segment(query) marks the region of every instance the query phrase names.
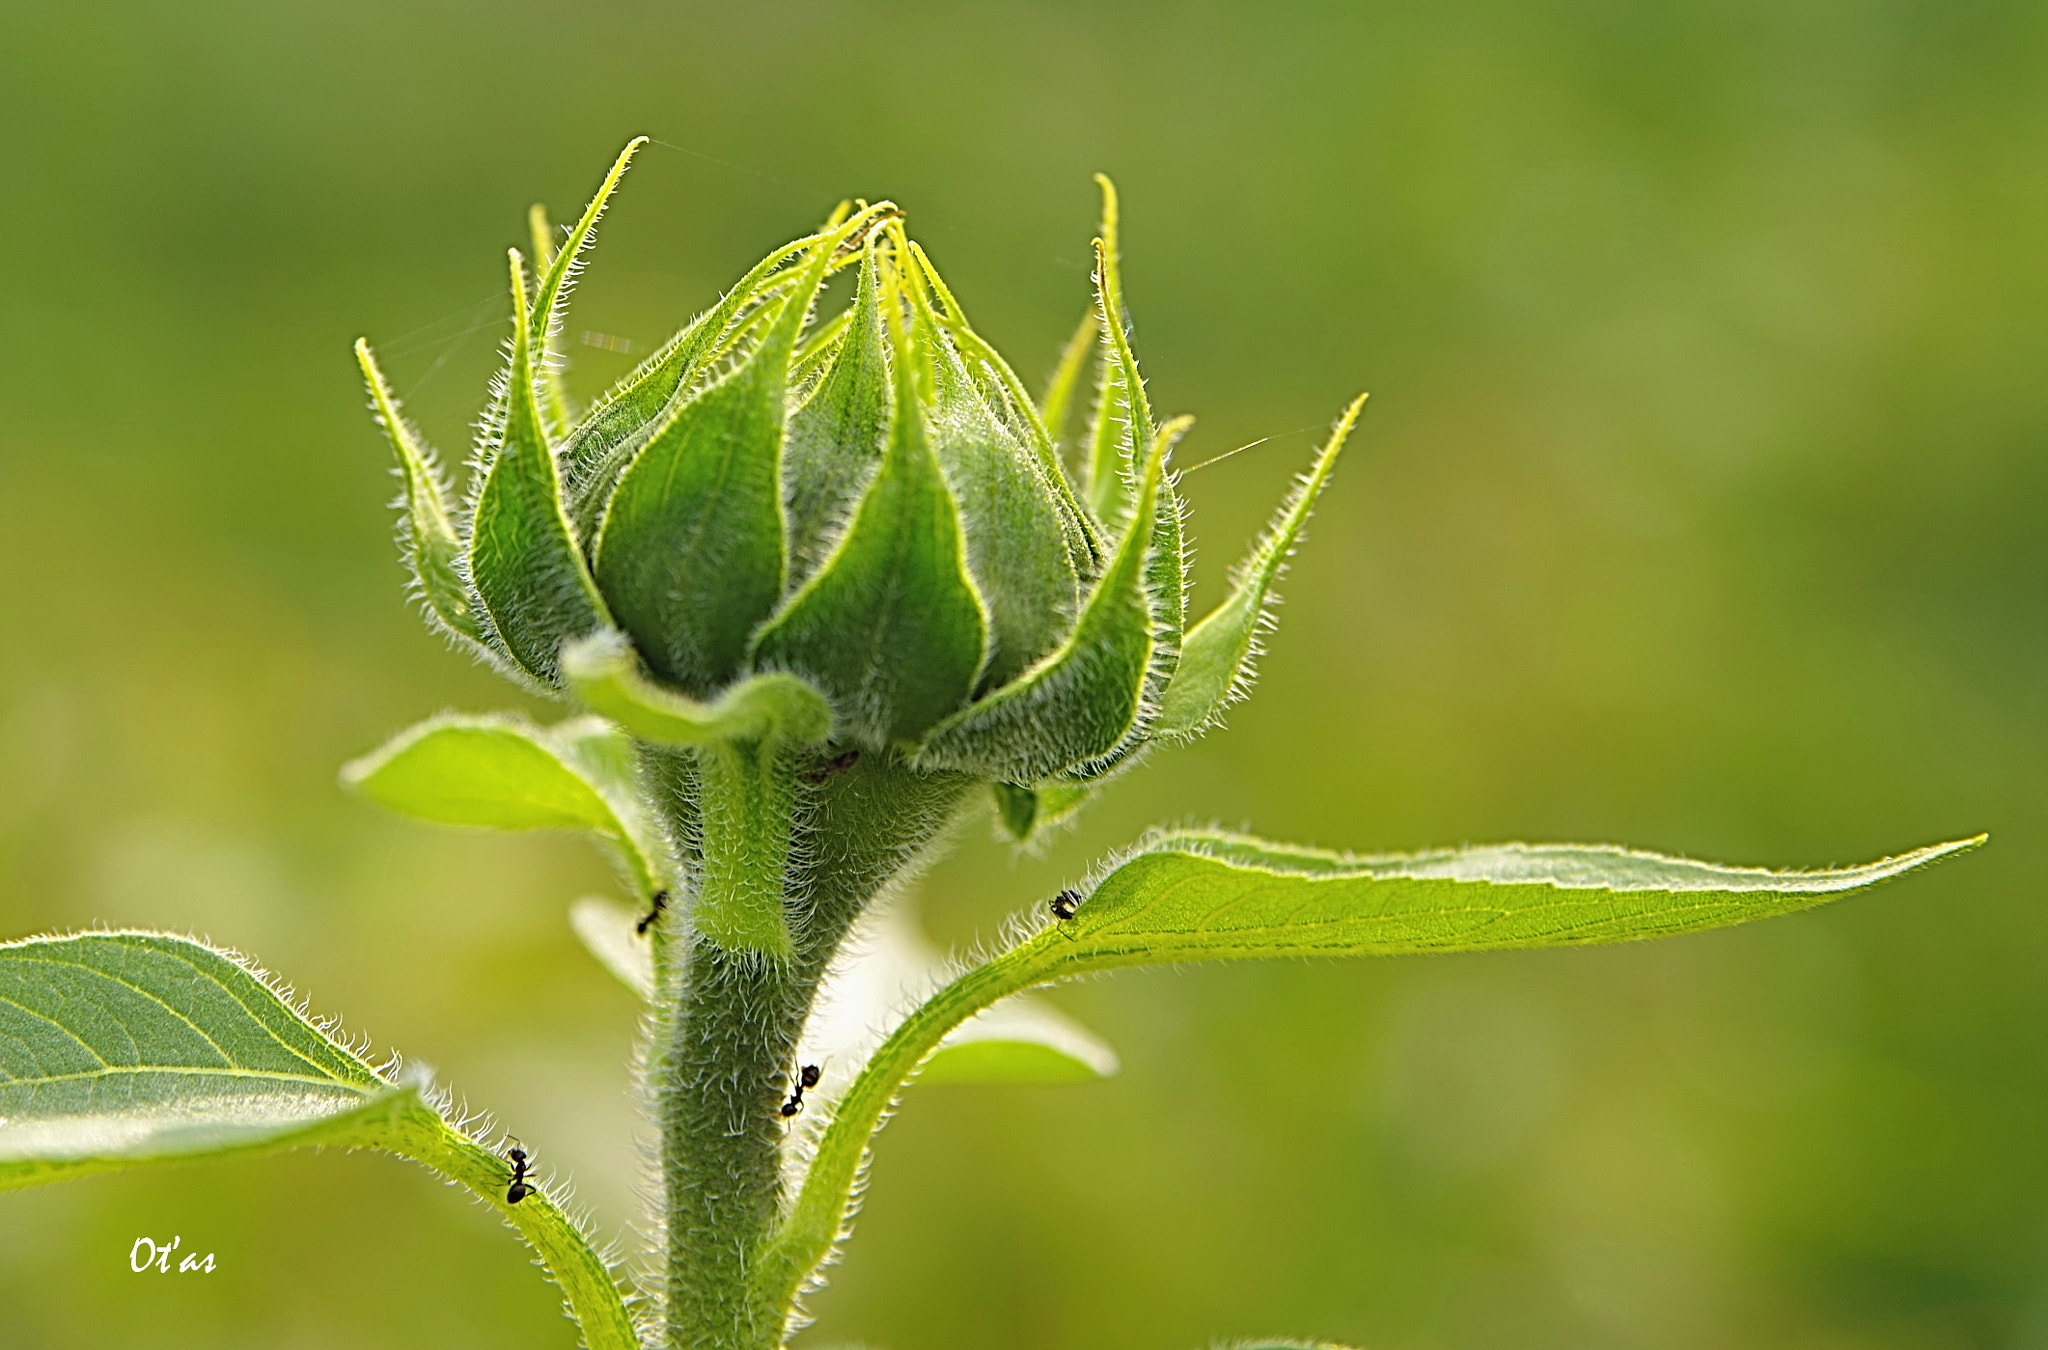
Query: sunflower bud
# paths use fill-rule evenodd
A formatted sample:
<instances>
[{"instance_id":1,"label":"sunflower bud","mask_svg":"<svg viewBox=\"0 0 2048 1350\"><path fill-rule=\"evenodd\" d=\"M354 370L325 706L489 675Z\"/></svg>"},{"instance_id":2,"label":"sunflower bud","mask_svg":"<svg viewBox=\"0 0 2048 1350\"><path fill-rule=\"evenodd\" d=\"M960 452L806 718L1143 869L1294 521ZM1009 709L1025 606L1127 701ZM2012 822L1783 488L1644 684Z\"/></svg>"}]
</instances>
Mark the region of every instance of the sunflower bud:
<instances>
[{"instance_id":1,"label":"sunflower bud","mask_svg":"<svg viewBox=\"0 0 2048 1350\"><path fill-rule=\"evenodd\" d=\"M1127 330L1117 270L1115 198L1106 181L1094 303L1042 404L973 328L891 204L839 209L820 231L777 250L579 418L568 415L552 350L571 279L637 143L628 147L559 251L541 244L531 280L520 254L512 254L513 325L507 372L484 425L467 505L451 509L434 455L405 420L365 345L358 347L377 413L400 455L402 545L431 621L520 681L581 700L654 743L699 743L780 733L888 755L912 772L962 774L997 783L1001 817L1019 838L1076 803L1088 784L1158 737L1197 734L1246 688L1273 585L1359 408L1354 404L1215 612L1187 630L1181 504L1166 459L1188 420L1155 423ZM1071 474L1059 438L1073 392L1092 354L1098 395ZM851 298L837 314L819 312L828 278L851 270Z\"/></svg>"}]
</instances>

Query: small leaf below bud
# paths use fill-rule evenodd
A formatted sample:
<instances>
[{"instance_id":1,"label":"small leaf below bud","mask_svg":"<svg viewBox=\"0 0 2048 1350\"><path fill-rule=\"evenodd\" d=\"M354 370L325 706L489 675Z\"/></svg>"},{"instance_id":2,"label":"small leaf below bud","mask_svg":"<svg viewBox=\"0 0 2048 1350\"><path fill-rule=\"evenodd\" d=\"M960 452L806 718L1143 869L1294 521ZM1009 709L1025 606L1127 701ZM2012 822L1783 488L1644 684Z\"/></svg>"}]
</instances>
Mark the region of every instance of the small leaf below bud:
<instances>
[{"instance_id":1,"label":"small leaf below bud","mask_svg":"<svg viewBox=\"0 0 2048 1350\"><path fill-rule=\"evenodd\" d=\"M343 786L396 812L438 823L509 830L564 829L588 831L613 847L643 896L660 887L662 849L633 792L627 750L616 728L590 717L543 728L514 717L444 714L401 732L376 751L343 766Z\"/></svg>"},{"instance_id":2,"label":"small leaf below bud","mask_svg":"<svg viewBox=\"0 0 2048 1350\"><path fill-rule=\"evenodd\" d=\"M637 739L663 745L706 745L771 737L791 744L806 745L824 740L831 728L832 712L824 697L799 677L780 673L757 675L732 686L715 702L703 703L662 688L645 678L629 640L615 631L605 630L565 645L560 660L567 683L587 707L617 723Z\"/></svg>"},{"instance_id":3,"label":"small leaf below bud","mask_svg":"<svg viewBox=\"0 0 2048 1350\"><path fill-rule=\"evenodd\" d=\"M1073 815L1089 798L1100 784L1096 783L1065 783L1056 781L1033 788L1002 782L993 783L992 787L999 823L1014 842L1025 843L1047 828Z\"/></svg>"}]
</instances>

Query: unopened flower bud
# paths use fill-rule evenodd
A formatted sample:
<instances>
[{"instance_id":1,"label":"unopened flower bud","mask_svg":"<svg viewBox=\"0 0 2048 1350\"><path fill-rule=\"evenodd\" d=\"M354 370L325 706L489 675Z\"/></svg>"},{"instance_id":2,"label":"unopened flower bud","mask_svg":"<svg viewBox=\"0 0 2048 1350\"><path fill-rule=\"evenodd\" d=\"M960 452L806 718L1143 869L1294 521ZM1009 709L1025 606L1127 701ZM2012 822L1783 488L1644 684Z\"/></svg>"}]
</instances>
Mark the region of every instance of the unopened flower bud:
<instances>
[{"instance_id":1,"label":"unopened flower bud","mask_svg":"<svg viewBox=\"0 0 2048 1350\"><path fill-rule=\"evenodd\" d=\"M1020 837L1154 737L1200 732L1245 688L1272 586L1359 407L1355 403L1216 611L1186 632L1181 504L1165 460L1188 420L1156 425L1129 339L1117 271L1115 199L1106 182L1094 305L1044 403L1033 402L1010 367L978 336L891 204L842 209L817 233L779 249L578 418L566 414L551 348L573 273L636 141L559 250L537 258L534 279L513 254L513 334L507 372L485 428L466 510L449 507L433 455L404 421L366 346L359 348L377 411L401 456L401 535L425 606L441 627L522 681L584 698L639 734L760 734L759 712L815 696L833 742L892 755L912 771L961 773L998 783L1004 818ZM1096 403L1071 473L1059 439L1067 406L1091 348L1099 373ZM834 315L818 310L827 279L853 269L852 299ZM780 680L772 695L745 696L749 681Z\"/></svg>"}]
</instances>

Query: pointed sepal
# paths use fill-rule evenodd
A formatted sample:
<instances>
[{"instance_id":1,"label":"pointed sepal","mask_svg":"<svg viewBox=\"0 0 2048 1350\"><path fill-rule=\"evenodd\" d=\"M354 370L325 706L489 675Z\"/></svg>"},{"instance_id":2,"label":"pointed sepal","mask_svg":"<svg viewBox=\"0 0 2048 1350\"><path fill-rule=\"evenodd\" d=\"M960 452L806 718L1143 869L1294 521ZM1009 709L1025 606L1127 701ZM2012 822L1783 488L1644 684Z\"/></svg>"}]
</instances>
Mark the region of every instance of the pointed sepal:
<instances>
[{"instance_id":1,"label":"pointed sepal","mask_svg":"<svg viewBox=\"0 0 2048 1350\"><path fill-rule=\"evenodd\" d=\"M1103 197L1102 227L1095 243L1097 304L1101 335L1103 371L1091 440L1091 489L1096 512L1106 522L1117 523L1128 505L1139 449L1150 444L1156 430L1149 398L1130 339L1130 323L1121 285L1119 202L1113 183L1104 175L1095 175ZM1153 510L1154 532L1147 570L1161 655L1156 673L1163 678L1171 674L1185 628L1186 566L1183 507L1171 474L1161 484Z\"/></svg>"},{"instance_id":2,"label":"pointed sepal","mask_svg":"<svg viewBox=\"0 0 2048 1350\"><path fill-rule=\"evenodd\" d=\"M833 534L884 453L891 409L891 377L885 353L881 274L872 236L864 244L854 300L836 334L829 330L819 337L829 344L816 359L826 362L810 394L790 417L784 456L792 581L799 583L811 577L832 548ZM800 353L794 378L799 385L806 382L806 353Z\"/></svg>"},{"instance_id":3,"label":"pointed sepal","mask_svg":"<svg viewBox=\"0 0 2048 1350\"><path fill-rule=\"evenodd\" d=\"M924 769L956 769L1015 783L1030 783L1102 760L1143 734L1144 692L1156 653L1145 570L1152 530L1148 529L1163 474L1163 460L1188 423L1181 418L1161 429L1145 459L1138 486L1135 513L1112 560L1092 592L1073 631L1061 647L1011 683L942 722L918 751L915 762Z\"/></svg>"},{"instance_id":4,"label":"pointed sepal","mask_svg":"<svg viewBox=\"0 0 2048 1350\"><path fill-rule=\"evenodd\" d=\"M739 673L753 630L773 612L784 591L788 563L782 481L787 379L796 339L841 236L829 236L817 243L754 350L735 371L674 412L623 472L608 505L596 545L596 571L618 620L660 679L693 696L704 697Z\"/></svg>"},{"instance_id":5,"label":"pointed sepal","mask_svg":"<svg viewBox=\"0 0 2048 1350\"><path fill-rule=\"evenodd\" d=\"M545 686L559 685L555 656L562 641L608 623L605 605L591 577L564 509L554 454L546 438L533 380L533 336L522 263L516 250L511 253L514 330L511 369L505 393L504 423L474 503L468 569L496 636L517 666Z\"/></svg>"},{"instance_id":6,"label":"pointed sepal","mask_svg":"<svg viewBox=\"0 0 2048 1350\"><path fill-rule=\"evenodd\" d=\"M1007 426L987 401L985 388L932 307L930 281L934 275L907 241L901 241L903 280L911 302L910 342L928 364L932 443L958 504L965 531L968 568L988 613L988 653L980 687L999 688L1055 647L1074 622L1080 584L1058 502L1058 490L1031 447Z\"/></svg>"},{"instance_id":7,"label":"pointed sepal","mask_svg":"<svg viewBox=\"0 0 2048 1350\"><path fill-rule=\"evenodd\" d=\"M1058 449L1056 432L1047 426L1022 381L1000 353L971 327L963 310L919 244L909 240L908 250L940 304L935 313L986 410L1013 440L1027 448L1065 530L1072 569L1079 581L1093 581L1110 550L1099 528L1085 508L1068 475Z\"/></svg>"},{"instance_id":8,"label":"pointed sepal","mask_svg":"<svg viewBox=\"0 0 2048 1350\"><path fill-rule=\"evenodd\" d=\"M553 324L543 329L544 340L540 359L536 363L535 377L540 410L547 435L551 441L558 441L566 434L573 421L562 373L563 359L553 351ZM530 240L536 270L544 275L550 270L558 254L552 227L544 204L535 204L530 208L528 220Z\"/></svg>"},{"instance_id":9,"label":"pointed sepal","mask_svg":"<svg viewBox=\"0 0 2048 1350\"><path fill-rule=\"evenodd\" d=\"M989 634L988 614L966 567L967 545L957 504L936 456L918 385L918 367L892 311L894 407L886 453L837 549L820 570L759 635L752 658L755 669L794 671L813 680L834 699L845 737L875 748L915 739L966 701L983 666Z\"/></svg>"},{"instance_id":10,"label":"pointed sepal","mask_svg":"<svg viewBox=\"0 0 2048 1350\"><path fill-rule=\"evenodd\" d=\"M400 528L401 548L427 610L446 632L480 648L485 640L459 567L462 547L453 523L437 458L405 417L366 340L357 340L355 352L379 422L396 452L404 494Z\"/></svg>"},{"instance_id":11,"label":"pointed sepal","mask_svg":"<svg viewBox=\"0 0 2048 1350\"><path fill-rule=\"evenodd\" d=\"M1270 627L1273 591L1367 399L1362 394L1346 408L1308 473L1300 479L1264 534L1234 571L1232 593L1185 636L1178 666L1162 697L1159 715L1152 729L1154 735L1193 735L1212 725L1223 709L1247 696L1253 678L1260 630Z\"/></svg>"},{"instance_id":12,"label":"pointed sepal","mask_svg":"<svg viewBox=\"0 0 2048 1350\"><path fill-rule=\"evenodd\" d=\"M569 435L562 449L561 462L571 514L587 547L592 542L604 509L622 473L681 400L692 395L708 370L733 350L771 314L780 296L802 273L786 264L812 250L844 223L836 218L821 233L796 240L772 252L752 269L711 309L686 326L593 407Z\"/></svg>"},{"instance_id":13,"label":"pointed sepal","mask_svg":"<svg viewBox=\"0 0 2048 1350\"><path fill-rule=\"evenodd\" d=\"M987 495L995 528L983 532L970 523L970 540L989 536L988 554L1058 525L1067 553L1063 565L1047 538L1027 568L1010 568L1006 576L981 582L997 614L1016 613L997 622L998 638L984 684L1002 683L1052 647L1070 625L1083 585L1098 576L1110 547L1073 488L1054 442L1021 380L997 351L972 328L958 302L919 245L906 239L904 247L924 285L913 288L920 299L920 316L935 353L935 372L943 389L957 390L946 422L960 429L958 452L944 457L949 465L963 460L973 473L1015 500L1013 505L994 492L973 493L956 477L963 501ZM989 455L982 443L1001 451L994 465L979 462ZM978 565L977 576L995 571L994 558ZM997 589L1015 591L1015 600L1006 604ZM926 286L939 305L935 310L924 296Z\"/></svg>"},{"instance_id":14,"label":"pointed sepal","mask_svg":"<svg viewBox=\"0 0 2048 1350\"><path fill-rule=\"evenodd\" d=\"M1099 317L1096 309L1091 306L1064 347L1044 396L1038 406L1040 421L1056 446L1061 442L1070 408L1088 357L1094 350L1099 329Z\"/></svg>"},{"instance_id":15,"label":"pointed sepal","mask_svg":"<svg viewBox=\"0 0 2048 1350\"><path fill-rule=\"evenodd\" d=\"M991 784L997 820L1005 834L1015 843L1029 843L1051 827L1071 818L1090 798L1100 784L1093 782L1078 783L1055 780L1035 787L999 782Z\"/></svg>"}]
</instances>

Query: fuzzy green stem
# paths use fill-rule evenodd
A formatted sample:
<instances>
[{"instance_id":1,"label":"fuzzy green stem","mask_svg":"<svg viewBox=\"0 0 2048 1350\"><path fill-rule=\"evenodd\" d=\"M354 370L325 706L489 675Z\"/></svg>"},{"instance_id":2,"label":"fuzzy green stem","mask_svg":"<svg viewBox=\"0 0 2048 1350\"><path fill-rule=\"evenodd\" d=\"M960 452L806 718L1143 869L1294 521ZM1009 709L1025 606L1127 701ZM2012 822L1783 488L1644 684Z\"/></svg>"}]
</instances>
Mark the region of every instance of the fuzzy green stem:
<instances>
[{"instance_id":1,"label":"fuzzy green stem","mask_svg":"<svg viewBox=\"0 0 2048 1350\"><path fill-rule=\"evenodd\" d=\"M752 1272L784 1215L784 1153L790 1123L779 1111L790 1090L795 1049L821 980L855 919L876 894L907 873L957 813L971 782L960 775L910 773L893 753L869 752L845 768L845 746L780 750L756 745L678 750L643 745L651 803L664 814L694 881L687 930L673 933L681 972L661 986L669 1002L647 1059L650 1093L658 1114L667 1230L666 1331L669 1350L771 1350L782 1343L792 1300L763 1301ZM761 936L763 912L782 929L786 958L730 942L733 932Z\"/></svg>"},{"instance_id":2,"label":"fuzzy green stem","mask_svg":"<svg viewBox=\"0 0 2048 1350\"><path fill-rule=\"evenodd\" d=\"M692 942L684 991L671 1028L659 1096L668 1231L667 1318L671 1350L767 1350L781 1342L781 1319L764 1315L746 1293L752 1262L776 1221L781 1202L782 1148L787 1126L777 1110L787 1091L787 1068L811 993L792 966L751 953L734 953L705 938Z\"/></svg>"},{"instance_id":3,"label":"fuzzy green stem","mask_svg":"<svg viewBox=\"0 0 2048 1350\"><path fill-rule=\"evenodd\" d=\"M795 964L785 905L789 884L789 852L798 787L792 765L773 737L748 743L707 745L696 752L698 844L701 852L684 981L656 1063L668 1232L668 1327L675 1350L754 1350L777 1343L780 1326L760 1325L742 1291L754 1256L776 1219L780 1204L784 1123L778 1112L792 1052L813 992Z\"/></svg>"}]
</instances>

